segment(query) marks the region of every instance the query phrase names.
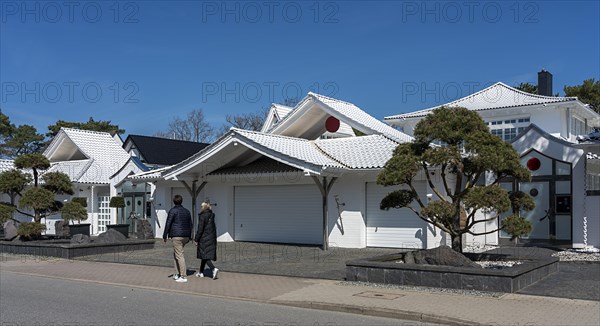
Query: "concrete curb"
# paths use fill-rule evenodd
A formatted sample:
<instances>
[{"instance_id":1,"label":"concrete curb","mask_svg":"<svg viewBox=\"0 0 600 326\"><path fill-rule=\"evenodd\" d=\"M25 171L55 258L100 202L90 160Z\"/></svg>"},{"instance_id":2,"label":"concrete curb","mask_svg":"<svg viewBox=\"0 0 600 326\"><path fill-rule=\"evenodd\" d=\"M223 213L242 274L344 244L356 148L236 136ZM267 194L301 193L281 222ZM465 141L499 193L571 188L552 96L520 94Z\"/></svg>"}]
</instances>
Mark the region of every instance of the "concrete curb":
<instances>
[{"instance_id":1,"label":"concrete curb","mask_svg":"<svg viewBox=\"0 0 600 326\"><path fill-rule=\"evenodd\" d=\"M377 317L408 320L426 323L432 323L456 326L470 326L476 324L475 322L435 315L425 314L409 311L397 310L369 307L368 309L358 306L325 303L313 302L289 301L269 301L269 303L286 306L290 306L302 308L332 311Z\"/></svg>"}]
</instances>

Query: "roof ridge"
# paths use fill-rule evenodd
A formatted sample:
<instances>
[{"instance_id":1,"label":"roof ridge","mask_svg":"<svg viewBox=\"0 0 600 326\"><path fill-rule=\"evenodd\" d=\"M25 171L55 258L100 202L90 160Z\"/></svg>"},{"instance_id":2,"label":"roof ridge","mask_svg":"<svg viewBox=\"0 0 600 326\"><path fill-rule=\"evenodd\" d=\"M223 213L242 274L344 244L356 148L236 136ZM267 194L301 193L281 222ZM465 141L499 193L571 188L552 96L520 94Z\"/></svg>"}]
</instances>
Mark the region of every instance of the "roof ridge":
<instances>
[{"instance_id":1,"label":"roof ridge","mask_svg":"<svg viewBox=\"0 0 600 326\"><path fill-rule=\"evenodd\" d=\"M67 127L61 127L61 130L70 131L80 132L91 133L99 134L108 135L112 138L113 137L109 132L97 131L92 130L75 128Z\"/></svg>"},{"instance_id":2,"label":"roof ridge","mask_svg":"<svg viewBox=\"0 0 600 326\"><path fill-rule=\"evenodd\" d=\"M368 135L358 136L351 137L353 136L347 137L340 137L332 138L318 139L314 141L323 142L338 142L354 140L359 137L378 137L386 139L394 142L396 141L391 140L386 136L382 134L372 134Z\"/></svg>"},{"instance_id":3,"label":"roof ridge","mask_svg":"<svg viewBox=\"0 0 600 326\"><path fill-rule=\"evenodd\" d=\"M280 106L285 108L294 109L294 107L285 105L284 104L276 103L271 103L271 106Z\"/></svg>"},{"instance_id":4,"label":"roof ridge","mask_svg":"<svg viewBox=\"0 0 600 326\"><path fill-rule=\"evenodd\" d=\"M496 84L498 84L518 93L529 96L541 99L577 99L577 97L557 96L551 96L536 94L526 92L518 89L506 84L501 82L497 82Z\"/></svg>"},{"instance_id":5,"label":"roof ridge","mask_svg":"<svg viewBox=\"0 0 600 326\"><path fill-rule=\"evenodd\" d=\"M314 141L310 141L311 145L315 147L319 152L335 162L336 162L342 166L349 169L352 169L352 167L345 164L339 160L328 153L318 145L317 140L312 140Z\"/></svg>"},{"instance_id":6,"label":"roof ridge","mask_svg":"<svg viewBox=\"0 0 600 326\"><path fill-rule=\"evenodd\" d=\"M243 132L273 137L280 138L290 139L304 141L310 141L310 140L302 138L295 137L268 133L257 131L243 129L237 128L232 127L231 130L238 133Z\"/></svg>"},{"instance_id":7,"label":"roof ridge","mask_svg":"<svg viewBox=\"0 0 600 326\"><path fill-rule=\"evenodd\" d=\"M333 101L349 105L351 105L358 108L356 105L350 102L345 101L338 99L330 97L316 93L312 92L309 92L308 95L311 95L318 98L320 97L323 98Z\"/></svg>"},{"instance_id":8,"label":"roof ridge","mask_svg":"<svg viewBox=\"0 0 600 326\"><path fill-rule=\"evenodd\" d=\"M549 101L545 103L554 103L575 100L577 100L577 97L573 97L549 96L529 93L515 88L499 81L487 87L469 95L457 99L450 102L419 110L410 112L407 112L390 116L384 117L384 120L390 120L399 119L410 115L411 117L430 112L433 110L443 107L451 107L456 106L457 103L462 102L472 101L472 99L496 87L500 87L516 93L524 99L528 97L536 99ZM542 103L526 103L524 104L519 104L511 105L515 107L533 105L540 104ZM496 108L502 108L501 106Z\"/></svg>"}]
</instances>

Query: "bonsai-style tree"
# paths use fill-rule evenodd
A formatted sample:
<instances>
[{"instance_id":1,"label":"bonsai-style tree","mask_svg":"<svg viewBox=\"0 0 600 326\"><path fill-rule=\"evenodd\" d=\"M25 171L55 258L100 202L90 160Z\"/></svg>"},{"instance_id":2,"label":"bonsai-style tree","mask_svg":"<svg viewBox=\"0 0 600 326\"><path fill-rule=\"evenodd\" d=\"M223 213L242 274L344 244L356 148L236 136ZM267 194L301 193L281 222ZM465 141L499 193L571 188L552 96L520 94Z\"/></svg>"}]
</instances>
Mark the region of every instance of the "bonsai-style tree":
<instances>
[{"instance_id":1,"label":"bonsai-style tree","mask_svg":"<svg viewBox=\"0 0 600 326\"><path fill-rule=\"evenodd\" d=\"M121 224L124 224L123 208L125 207L125 202L123 197L115 196L117 197L111 197L109 204L109 207L117 208L117 213L118 215L118 210L121 209Z\"/></svg>"},{"instance_id":2,"label":"bonsai-style tree","mask_svg":"<svg viewBox=\"0 0 600 326\"><path fill-rule=\"evenodd\" d=\"M72 203L73 202L76 202L80 204L82 207L87 208L87 198L85 197L75 197L71 198Z\"/></svg>"},{"instance_id":3,"label":"bonsai-style tree","mask_svg":"<svg viewBox=\"0 0 600 326\"><path fill-rule=\"evenodd\" d=\"M31 176L18 170L8 170L0 174L0 193L4 193L8 195L10 199L10 202L4 202L0 203L0 224L4 224L8 220L19 222L12 217L16 209L15 202L17 197L21 196L26 186L31 180Z\"/></svg>"},{"instance_id":4,"label":"bonsai-style tree","mask_svg":"<svg viewBox=\"0 0 600 326\"><path fill-rule=\"evenodd\" d=\"M407 185L409 189L393 191L383 198L380 204L380 209L400 208L405 207L411 209L420 218L445 232L451 237L452 247L455 251L462 252L462 234L481 235L496 232L502 229L518 237L531 231L531 223L518 215L519 209L533 209L533 201L529 195L521 192L511 193L498 184L504 177L512 177L518 180L530 180L530 172L520 164L519 155L510 145L491 133L479 115L465 108L441 108L436 110L418 123L414 129L414 142L401 144L396 148L393 155L377 178L377 183L385 186L400 185ZM423 170L429 186L439 199L425 203L418 195L413 184L415 176ZM514 217L504 220L499 228L481 233L473 232L473 227L479 223L485 223L496 219L498 215L511 209L516 210ZM474 219L477 211L495 214L485 219ZM431 176L439 172L442 184L434 184ZM484 184L478 181L487 174L492 178L491 182ZM417 203L421 210L411 207L413 202Z\"/></svg>"},{"instance_id":5,"label":"bonsai-style tree","mask_svg":"<svg viewBox=\"0 0 600 326\"><path fill-rule=\"evenodd\" d=\"M7 221L13 219L14 221L13 214L16 208L12 205L5 203L0 203L0 225L2 225Z\"/></svg>"},{"instance_id":6,"label":"bonsai-style tree","mask_svg":"<svg viewBox=\"0 0 600 326\"><path fill-rule=\"evenodd\" d=\"M86 220L88 217L86 208L78 201L73 198L72 201L65 203L63 207L60 210L63 219L68 222L71 221L77 221L79 224L82 220ZM80 198L82 197L77 197Z\"/></svg>"},{"instance_id":7,"label":"bonsai-style tree","mask_svg":"<svg viewBox=\"0 0 600 326\"><path fill-rule=\"evenodd\" d=\"M516 192L510 192L509 196L511 201L512 211L513 214L503 219L504 230L511 235L511 241L515 241L515 245L517 244L520 237L528 235L532 230L532 224L527 220L520 217L520 211L525 210L529 211L535 208L535 202L531 196L523 192L518 191Z\"/></svg>"},{"instance_id":8,"label":"bonsai-style tree","mask_svg":"<svg viewBox=\"0 0 600 326\"><path fill-rule=\"evenodd\" d=\"M55 201L55 195L60 194L73 194L72 184L69 178L66 174L59 172L51 172L45 173L40 176L41 172L49 168L50 164L47 158L40 154L27 154L15 158L14 165L19 170L12 170L6 171L0 174L0 191L9 195L11 199L12 206L19 195L19 209L29 209L33 210L33 214L14 208L22 214L33 218L34 226L22 222L18 230L22 229L23 237L30 237L27 232L36 232L31 235L39 235L45 226L40 223L41 219L58 212L61 206L60 202ZM31 176L23 171L31 172ZM40 186L40 178L44 182Z\"/></svg>"}]
</instances>

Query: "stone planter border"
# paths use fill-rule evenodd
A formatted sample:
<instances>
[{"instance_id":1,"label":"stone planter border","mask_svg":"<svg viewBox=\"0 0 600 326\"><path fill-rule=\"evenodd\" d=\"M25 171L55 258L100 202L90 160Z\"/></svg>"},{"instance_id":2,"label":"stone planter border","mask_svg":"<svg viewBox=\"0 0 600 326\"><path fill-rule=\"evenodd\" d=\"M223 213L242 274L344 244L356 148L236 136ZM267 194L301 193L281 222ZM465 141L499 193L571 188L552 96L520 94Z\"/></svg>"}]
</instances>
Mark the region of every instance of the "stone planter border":
<instances>
[{"instance_id":1,"label":"stone planter border","mask_svg":"<svg viewBox=\"0 0 600 326\"><path fill-rule=\"evenodd\" d=\"M513 267L499 270L448 266L413 264L398 263L394 262L402 259L403 253L398 254L388 255L356 260L346 262L346 280L353 281L414 286L436 287L467 290L475 290L512 293L524 288L557 271L559 259L555 257L545 258L537 258L533 257L523 258L513 257L509 255L491 254L464 254L472 260L498 260L511 259L524 261L524 263Z\"/></svg>"},{"instance_id":2,"label":"stone planter border","mask_svg":"<svg viewBox=\"0 0 600 326\"><path fill-rule=\"evenodd\" d=\"M36 257L57 257L66 259L70 259L83 256L106 254L125 254L123 253L139 250L154 249L155 239L145 240L135 240L131 239L126 241L111 243L70 244L70 240L55 241L40 241L18 242L0 241L0 254L9 254L32 255Z\"/></svg>"}]
</instances>

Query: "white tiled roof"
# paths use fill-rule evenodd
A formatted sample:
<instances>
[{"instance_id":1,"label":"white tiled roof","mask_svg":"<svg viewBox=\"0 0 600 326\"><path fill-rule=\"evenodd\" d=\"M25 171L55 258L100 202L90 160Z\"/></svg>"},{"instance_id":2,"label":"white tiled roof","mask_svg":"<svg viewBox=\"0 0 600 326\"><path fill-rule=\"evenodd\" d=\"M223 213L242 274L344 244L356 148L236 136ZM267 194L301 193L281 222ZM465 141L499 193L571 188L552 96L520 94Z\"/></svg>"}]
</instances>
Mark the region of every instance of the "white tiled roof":
<instances>
[{"instance_id":1,"label":"white tiled roof","mask_svg":"<svg viewBox=\"0 0 600 326\"><path fill-rule=\"evenodd\" d=\"M130 157L128 153L121 147L109 133L67 128L61 128L61 132L65 134L89 160L85 164L82 160L72 161L64 161L56 162L53 166L54 170L67 171L73 182L88 183L109 183L110 177L122 167L127 162Z\"/></svg>"},{"instance_id":2,"label":"white tiled roof","mask_svg":"<svg viewBox=\"0 0 600 326\"><path fill-rule=\"evenodd\" d=\"M174 166L165 166L167 167L163 167L156 169L144 172L139 173L128 177L129 179L142 181L143 180L154 180L161 179L164 171L166 171L173 167Z\"/></svg>"},{"instance_id":3,"label":"white tiled roof","mask_svg":"<svg viewBox=\"0 0 600 326\"><path fill-rule=\"evenodd\" d=\"M315 141L317 146L324 152L346 166L353 169L360 169L379 168L383 167L388 160L392 157L394 149L398 146L398 143L394 142L383 136L379 135L371 135L367 136L352 137L333 139L321 139Z\"/></svg>"},{"instance_id":4,"label":"white tiled roof","mask_svg":"<svg viewBox=\"0 0 600 326\"><path fill-rule=\"evenodd\" d=\"M63 161L61 162L51 163L51 167L46 172L61 172L67 174L72 181L80 181L82 177L91 165L94 159L86 159L84 160Z\"/></svg>"},{"instance_id":5,"label":"white tiled roof","mask_svg":"<svg viewBox=\"0 0 600 326\"><path fill-rule=\"evenodd\" d=\"M577 97L561 97L545 96L527 93L509 86L499 81L498 83L465 97L442 105L426 109L403 114L385 117L384 120L392 120L406 118L421 117L427 115L433 110L443 106L448 107L464 107L470 110L476 111L487 110L511 107L515 107L572 101L576 101Z\"/></svg>"},{"instance_id":6,"label":"white tiled roof","mask_svg":"<svg viewBox=\"0 0 600 326\"><path fill-rule=\"evenodd\" d=\"M289 158L293 158L308 163L321 166L329 166L341 168L345 167L324 154L315 146L314 141L310 141L305 139L263 133L238 129L232 129L233 132L256 143L281 154Z\"/></svg>"},{"instance_id":7,"label":"white tiled roof","mask_svg":"<svg viewBox=\"0 0 600 326\"><path fill-rule=\"evenodd\" d=\"M0 159L0 173L3 172L10 170L15 169L13 160L10 160Z\"/></svg>"},{"instance_id":8,"label":"white tiled roof","mask_svg":"<svg viewBox=\"0 0 600 326\"><path fill-rule=\"evenodd\" d=\"M279 119L282 119L293 110L293 107L291 107L276 103L273 103L272 105L275 110L277 114Z\"/></svg>"},{"instance_id":9,"label":"white tiled roof","mask_svg":"<svg viewBox=\"0 0 600 326\"><path fill-rule=\"evenodd\" d=\"M310 92L309 95L335 111L340 115L344 116L373 133L380 134L385 136L399 143L409 142L412 141L412 137L391 127L385 123L373 117L353 104Z\"/></svg>"}]
</instances>

